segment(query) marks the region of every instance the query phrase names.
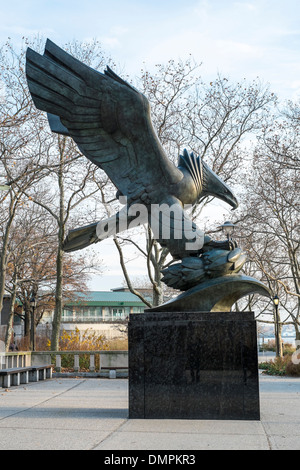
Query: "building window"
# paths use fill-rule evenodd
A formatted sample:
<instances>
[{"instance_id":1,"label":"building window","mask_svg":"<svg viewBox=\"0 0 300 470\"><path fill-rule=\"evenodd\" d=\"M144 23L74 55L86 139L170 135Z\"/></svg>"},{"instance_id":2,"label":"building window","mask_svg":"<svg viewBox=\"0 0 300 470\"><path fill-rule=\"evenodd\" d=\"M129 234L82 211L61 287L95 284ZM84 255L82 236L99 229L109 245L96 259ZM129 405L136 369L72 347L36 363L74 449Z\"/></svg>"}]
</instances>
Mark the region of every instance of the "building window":
<instances>
[{"instance_id":1,"label":"building window","mask_svg":"<svg viewBox=\"0 0 300 470\"><path fill-rule=\"evenodd\" d=\"M64 308L63 311L63 321L72 321L73 319L73 310L69 308Z\"/></svg>"},{"instance_id":2,"label":"building window","mask_svg":"<svg viewBox=\"0 0 300 470\"><path fill-rule=\"evenodd\" d=\"M125 312L124 308L113 308L112 311L112 318L113 320L124 319L124 316Z\"/></svg>"},{"instance_id":3,"label":"building window","mask_svg":"<svg viewBox=\"0 0 300 470\"><path fill-rule=\"evenodd\" d=\"M102 308L101 306L97 307L90 307L86 306L78 307L78 305L75 309L75 314L73 317L73 313L72 309L64 308L63 315L63 321L88 322L102 321Z\"/></svg>"},{"instance_id":4,"label":"building window","mask_svg":"<svg viewBox=\"0 0 300 470\"><path fill-rule=\"evenodd\" d=\"M144 311L144 307L133 307L132 309L132 313L143 313Z\"/></svg>"},{"instance_id":5,"label":"building window","mask_svg":"<svg viewBox=\"0 0 300 470\"><path fill-rule=\"evenodd\" d=\"M144 311L144 308L140 306L101 306L77 305L73 307L64 306L62 321L65 322L80 322L84 323L111 322L116 322L121 321L128 320L130 313L140 313Z\"/></svg>"}]
</instances>

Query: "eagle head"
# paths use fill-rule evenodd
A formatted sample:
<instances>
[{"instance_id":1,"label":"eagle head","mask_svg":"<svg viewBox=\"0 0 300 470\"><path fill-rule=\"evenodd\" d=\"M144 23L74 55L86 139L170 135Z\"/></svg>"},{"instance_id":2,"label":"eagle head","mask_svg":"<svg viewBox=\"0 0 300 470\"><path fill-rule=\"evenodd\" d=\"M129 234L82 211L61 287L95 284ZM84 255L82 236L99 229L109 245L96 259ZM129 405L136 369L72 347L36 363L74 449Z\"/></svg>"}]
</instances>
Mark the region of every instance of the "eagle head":
<instances>
[{"instance_id":1,"label":"eagle head","mask_svg":"<svg viewBox=\"0 0 300 470\"><path fill-rule=\"evenodd\" d=\"M238 206L238 202L235 196L232 191L227 184L223 181L219 177L214 171L210 169L206 163L202 161L203 175L202 191L201 196L209 195L217 198L227 203L235 210Z\"/></svg>"}]
</instances>

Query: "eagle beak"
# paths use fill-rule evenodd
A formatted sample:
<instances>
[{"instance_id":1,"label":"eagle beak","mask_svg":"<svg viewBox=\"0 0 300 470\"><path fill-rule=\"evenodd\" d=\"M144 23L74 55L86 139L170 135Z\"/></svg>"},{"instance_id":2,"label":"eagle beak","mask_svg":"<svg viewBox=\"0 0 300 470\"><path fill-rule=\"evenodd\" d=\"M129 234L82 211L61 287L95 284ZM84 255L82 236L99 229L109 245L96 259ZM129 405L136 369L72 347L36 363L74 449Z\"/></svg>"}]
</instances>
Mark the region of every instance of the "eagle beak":
<instances>
[{"instance_id":1,"label":"eagle beak","mask_svg":"<svg viewBox=\"0 0 300 470\"><path fill-rule=\"evenodd\" d=\"M237 200L235 196L232 193L231 196L226 198L225 197L225 202L226 202L230 205L232 206L232 210L233 210L237 209L238 205L239 205Z\"/></svg>"},{"instance_id":2,"label":"eagle beak","mask_svg":"<svg viewBox=\"0 0 300 470\"><path fill-rule=\"evenodd\" d=\"M203 161L204 179L203 193L209 195L213 196L229 204L234 210L238 207L238 202L235 196L232 191L226 183L221 180L216 173L214 173Z\"/></svg>"},{"instance_id":3,"label":"eagle beak","mask_svg":"<svg viewBox=\"0 0 300 470\"><path fill-rule=\"evenodd\" d=\"M232 210L235 210L238 206L238 202L236 198L228 186L224 183L223 184L224 188L223 189L222 187L223 191L210 192L210 195L214 196L219 199L222 200L227 203L232 207Z\"/></svg>"}]
</instances>

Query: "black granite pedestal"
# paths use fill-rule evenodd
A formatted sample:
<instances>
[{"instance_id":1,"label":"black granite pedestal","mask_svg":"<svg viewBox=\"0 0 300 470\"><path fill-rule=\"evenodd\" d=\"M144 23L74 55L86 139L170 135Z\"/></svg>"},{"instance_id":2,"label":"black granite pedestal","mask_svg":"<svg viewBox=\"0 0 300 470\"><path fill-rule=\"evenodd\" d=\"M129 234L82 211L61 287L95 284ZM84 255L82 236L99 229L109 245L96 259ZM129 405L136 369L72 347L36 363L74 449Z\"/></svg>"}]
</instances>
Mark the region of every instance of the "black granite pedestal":
<instances>
[{"instance_id":1,"label":"black granite pedestal","mask_svg":"<svg viewBox=\"0 0 300 470\"><path fill-rule=\"evenodd\" d=\"M129 324L129 418L164 419L191 419L260 420L256 324L253 312L232 313L212 312L155 313L150 312L142 314L131 314Z\"/></svg>"}]
</instances>

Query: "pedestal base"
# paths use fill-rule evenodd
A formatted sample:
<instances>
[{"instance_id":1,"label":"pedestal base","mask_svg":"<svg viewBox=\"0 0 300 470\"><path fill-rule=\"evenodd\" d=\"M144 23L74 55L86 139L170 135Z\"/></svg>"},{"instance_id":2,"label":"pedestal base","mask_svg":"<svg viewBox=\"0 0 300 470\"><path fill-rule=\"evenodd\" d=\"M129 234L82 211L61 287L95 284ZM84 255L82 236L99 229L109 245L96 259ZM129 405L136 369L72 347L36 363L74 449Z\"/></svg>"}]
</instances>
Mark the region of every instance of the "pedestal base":
<instances>
[{"instance_id":1,"label":"pedestal base","mask_svg":"<svg viewBox=\"0 0 300 470\"><path fill-rule=\"evenodd\" d=\"M181 312L148 313L141 314L131 314L129 324L129 418L202 419L219 419L260 420L256 325L252 312L235 313L231 312Z\"/></svg>"}]
</instances>

